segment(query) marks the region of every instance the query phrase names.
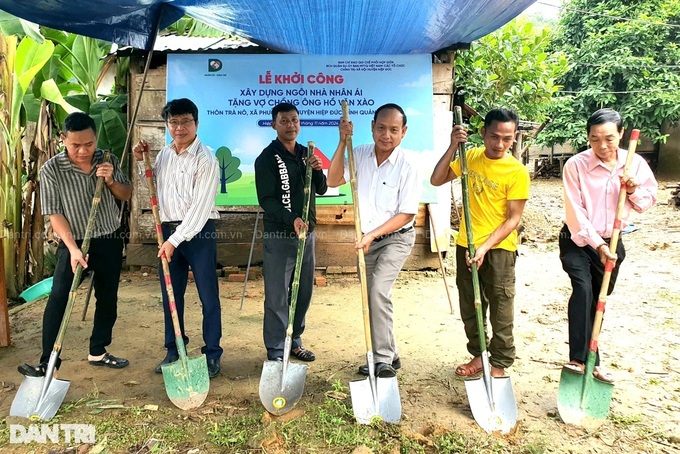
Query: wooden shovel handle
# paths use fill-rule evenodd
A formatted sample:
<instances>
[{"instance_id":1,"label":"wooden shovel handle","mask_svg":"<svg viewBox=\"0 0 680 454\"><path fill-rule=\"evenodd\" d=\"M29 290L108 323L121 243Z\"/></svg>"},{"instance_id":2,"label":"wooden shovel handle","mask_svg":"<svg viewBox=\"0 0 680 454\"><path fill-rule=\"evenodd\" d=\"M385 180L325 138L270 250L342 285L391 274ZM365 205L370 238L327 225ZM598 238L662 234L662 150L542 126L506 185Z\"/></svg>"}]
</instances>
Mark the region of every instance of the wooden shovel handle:
<instances>
[{"instance_id":1,"label":"wooden shovel handle","mask_svg":"<svg viewBox=\"0 0 680 454\"><path fill-rule=\"evenodd\" d=\"M162 253L161 262L166 292L168 299L173 327L178 348L178 352L181 356L186 354L185 348L179 348L184 346L181 330L177 313L176 304L168 261L166 256ZM156 188L153 179L153 172L148 151L142 152L145 169L145 175L150 196L150 201L155 225L157 241L159 248L163 245L164 241L158 204Z\"/></svg>"},{"instance_id":2,"label":"wooden shovel handle","mask_svg":"<svg viewBox=\"0 0 680 454\"><path fill-rule=\"evenodd\" d=\"M366 347L367 352L373 353L370 323L370 312L369 308L365 258L363 248L357 249L358 255L358 268L361 287L362 299L362 309ZM353 203L354 219L357 242L362 241L363 235L361 225L356 174L356 167L353 153L352 136L348 134L345 138L345 144L348 156L349 165L350 181ZM342 118L349 121L349 111L347 101L342 101Z\"/></svg>"}]
</instances>

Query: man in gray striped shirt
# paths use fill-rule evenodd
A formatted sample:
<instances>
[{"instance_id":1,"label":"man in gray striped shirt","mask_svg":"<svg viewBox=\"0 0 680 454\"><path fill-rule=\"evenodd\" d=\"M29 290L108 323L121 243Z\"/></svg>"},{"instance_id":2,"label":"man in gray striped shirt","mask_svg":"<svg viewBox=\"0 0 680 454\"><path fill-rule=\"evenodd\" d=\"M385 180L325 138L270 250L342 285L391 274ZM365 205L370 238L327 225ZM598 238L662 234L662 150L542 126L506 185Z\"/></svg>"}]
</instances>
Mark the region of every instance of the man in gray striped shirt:
<instances>
[{"instance_id":1,"label":"man in gray striped shirt","mask_svg":"<svg viewBox=\"0 0 680 454\"><path fill-rule=\"evenodd\" d=\"M104 161L104 152L98 148L95 121L85 113L72 113L65 119L61 138L66 150L47 161L40 171L42 215L49 215L52 229L59 238L52 290L46 306L43 319L42 352L39 365L22 364L18 369L23 375L37 377L43 376L65 311L74 274L78 264L95 272L94 281L96 304L93 329L90 339L88 360L91 365L121 368L128 365L128 360L108 354L105 348L112 342L112 330L117 317L117 296L122 260L123 238L117 233L120 226L119 209L115 200L128 200L133 192L127 177L121 171L117 158L112 155L109 163ZM80 248L84 237L98 177L104 177L106 187L102 194L88 255L84 257ZM57 369L61 361L57 359Z\"/></svg>"},{"instance_id":2,"label":"man in gray striped shirt","mask_svg":"<svg viewBox=\"0 0 680 454\"><path fill-rule=\"evenodd\" d=\"M178 318L185 345L189 341L184 326L184 295L187 285L189 267L192 270L202 306L204 345L201 350L206 356L210 379L220 373L220 359L223 351L220 345L221 333L221 311L216 271L217 263L217 246L214 220L219 219L219 214L215 208L215 200L219 183L219 162L210 149L203 145L197 135L198 123L198 108L191 100L183 98L169 101L161 112L173 141L159 152L153 166L153 173L156 183L162 231L165 240L158 253L158 258L164 253L168 259ZM179 359L162 269L159 265L159 271L164 308L166 357L155 369L155 373L162 373L161 365L173 363ZM149 145L141 140L132 150L137 161L142 161L144 152L149 152Z\"/></svg>"}]
</instances>

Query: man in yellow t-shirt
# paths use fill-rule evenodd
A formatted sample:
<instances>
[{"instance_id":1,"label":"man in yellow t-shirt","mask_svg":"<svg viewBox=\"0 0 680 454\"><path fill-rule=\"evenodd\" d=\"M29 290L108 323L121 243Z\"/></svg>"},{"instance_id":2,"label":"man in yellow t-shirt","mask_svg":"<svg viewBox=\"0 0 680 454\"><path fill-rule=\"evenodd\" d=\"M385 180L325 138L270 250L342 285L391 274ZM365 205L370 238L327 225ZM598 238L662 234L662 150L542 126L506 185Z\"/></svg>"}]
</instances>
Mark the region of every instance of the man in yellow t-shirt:
<instances>
[{"instance_id":1,"label":"man in yellow t-shirt","mask_svg":"<svg viewBox=\"0 0 680 454\"><path fill-rule=\"evenodd\" d=\"M484 320L488 309L493 335L490 341L485 330L490 358L492 376L499 377L505 375L505 369L514 363L515 351L513 334L515 283L515 263L517 255L517 228L529 193L530 180L528 170L508 152L514 141L519 120L513 111L506 109L494 109L487 114L482 132L484 146L466 152L467 160L472 231L476 249L475 256L471 258L467 252L467 227L463 221L461 225L456 248L457 282L461 315L468 341L467 348L473 358L468 362L458 366L455 373L465 377L478 374L482 369L481 354L474 305L474 294L470 266L474 261L478 268ZM459 144L467 141L467 134L463 126L455 126L452 131L450 145L436 166L431 177L431 184L439 186L462 175L460 158L453 159Z\"/></svg>"}]
</instances>

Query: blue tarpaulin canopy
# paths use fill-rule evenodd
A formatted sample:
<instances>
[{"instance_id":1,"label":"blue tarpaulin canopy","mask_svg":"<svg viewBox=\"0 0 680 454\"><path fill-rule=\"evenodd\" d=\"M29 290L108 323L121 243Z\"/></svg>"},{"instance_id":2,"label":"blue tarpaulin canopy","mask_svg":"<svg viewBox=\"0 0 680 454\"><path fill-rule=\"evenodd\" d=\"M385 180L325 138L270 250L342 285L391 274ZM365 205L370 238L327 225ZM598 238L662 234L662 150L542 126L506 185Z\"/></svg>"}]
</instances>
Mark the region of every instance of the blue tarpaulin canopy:
<instances>
[{"instance_id":1,"label":"blue tarpaulin canopy","mask_svg":"<svg viewBox=\"0 0 680 454\"><path fill-rule=\"evenodd\" d=\"M0 0L0 9L24 19L53 28L147 50L151 48L157 32L187 14L211 26L281 52L324 55L432 53L446 48L465 47L472 41L492 32L518 15L536 0L247 0Z\"/></svg>"}]
</instances>

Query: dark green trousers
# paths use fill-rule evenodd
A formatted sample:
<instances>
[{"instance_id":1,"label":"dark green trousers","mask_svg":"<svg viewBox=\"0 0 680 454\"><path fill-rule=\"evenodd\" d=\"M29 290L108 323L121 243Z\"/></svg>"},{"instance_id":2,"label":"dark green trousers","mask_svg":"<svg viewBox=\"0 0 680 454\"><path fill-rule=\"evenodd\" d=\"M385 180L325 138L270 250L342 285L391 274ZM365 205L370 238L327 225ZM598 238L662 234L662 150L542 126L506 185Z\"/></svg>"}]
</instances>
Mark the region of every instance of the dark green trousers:
<instances>
[{"instance_id":1,"label":"dark green trousers","mask_svg":"<svg viewBox=\"0 0 680 454\"><path fill-rule=\"evenodd\" d=\"M492 249L486 253L483 263L478 273L479 277L485 338L490 356L490 362L494 367L507 368L513 364L515 356L515 350L513 332L514 317L515 273L516 252L502 249ZM470 354L476 357L481 355L474 303L474 295L471 271L468 269L465 258L466 248L457 245L456 252L456 259L457 271L456 283L458 288L460 313L468 340L467 349ZM489 338L486 321L488 314L493 336Z\"/></svg>"}]
</instances>

